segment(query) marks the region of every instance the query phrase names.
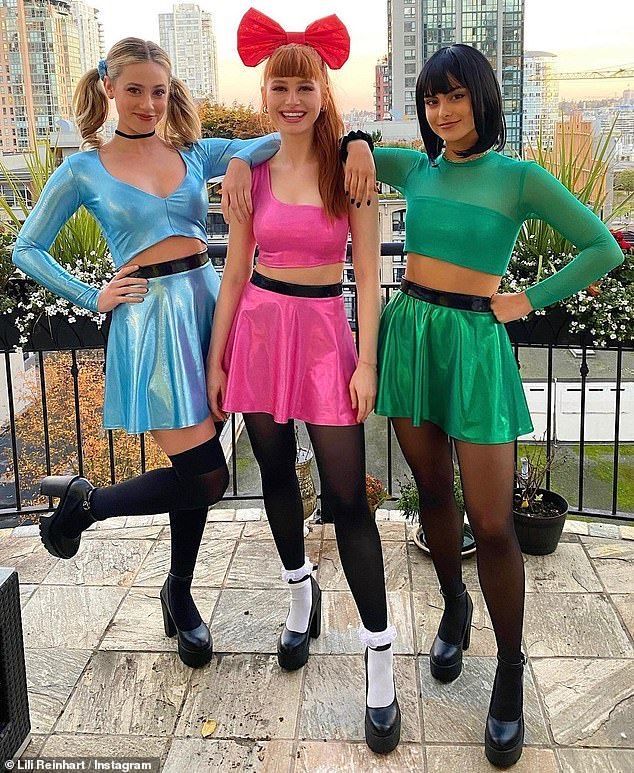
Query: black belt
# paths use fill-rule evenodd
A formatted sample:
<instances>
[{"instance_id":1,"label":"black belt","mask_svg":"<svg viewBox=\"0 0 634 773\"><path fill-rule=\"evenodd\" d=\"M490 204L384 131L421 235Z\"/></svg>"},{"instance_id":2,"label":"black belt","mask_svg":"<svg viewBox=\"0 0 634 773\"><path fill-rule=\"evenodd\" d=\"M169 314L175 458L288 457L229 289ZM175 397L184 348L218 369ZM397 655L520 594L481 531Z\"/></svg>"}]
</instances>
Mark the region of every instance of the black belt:
<instances>
[{"instance_id":1,"label":"black belt","mask_svg":"<svg viewBox=\"0 0 634 773\"><path fill-rule=\"evenodd\" d=\"M490 312L491 310L489 297L471 295L450 292L438 290L419 285L403 278L401 281L401 292L419 300L425 301L435 305L464 310L479 312Z\"/></svg>"},{"instance_id":2,"label":"black belt","mask_svg":"<svg viewBox=\"0 0 634 773\"><path fill-rule=\"evenodd\" d=\"M154 264L142 266L130 276L144 278L155 278L174 274L191 270L205 265L209 261L207 250L185 257Z\"/></svg>"},{"instance_id":3,"label":"black belt","mask_svg":"<svg viewBox=\"0 0 634 773\"><path fill-rule=\"evenodd\" d=\"M251 283L260 288L266 290L289 296L315 298L336 297L342 295L342 282L326 285L303 285L285 282L267 277L255 271L254 271L251 277Z\"/></svg>"}]
</instances>

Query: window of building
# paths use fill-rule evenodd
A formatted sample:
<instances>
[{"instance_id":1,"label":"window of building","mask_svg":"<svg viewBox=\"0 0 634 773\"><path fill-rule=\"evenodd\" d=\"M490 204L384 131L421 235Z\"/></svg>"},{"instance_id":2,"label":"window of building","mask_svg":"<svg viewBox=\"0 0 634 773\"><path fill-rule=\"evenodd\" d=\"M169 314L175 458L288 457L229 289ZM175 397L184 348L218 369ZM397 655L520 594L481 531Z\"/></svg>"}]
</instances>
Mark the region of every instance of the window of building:
<instances>
[{"instance_id":1,"label":"window of building","mask_svg":"<svg viewBox=\"0 0 634 773\"><path fill-rule=\"evenodd\" d=\"M416 30L416 22L414 21L408 21L404 22L404 33L408 33L417 31Z\"/></svg>"},{"instance_id":2,"label":"window of building","mask_svg":"<svg viewBox=\"0 0 634 773\"><path fill-rule=\"evenodd\" d=\"M412 77L407 77L405 78L405 82L404 84L406 88L411 88L415 86L416 78Z\"/></svg>"},{"instance_id":3,"label":"window of building","mask_svg":"<svg viewBox=\"0 0 634 773\"><path fill-rule=\"evenodd\" d=\"M410 48L404 50L404 58L407 59L415 59L416 57L416 49L412 48Z\"/></svg>"},{"instance_id":4,"label":"window of building","mask_svg":"<svg viewBox=\"0 0 634 773\"><path fill-rule=\"evenodd\" d=\"M404 38L404 46L415 46L416 42L416 36L414 35L405 35Z\"/></svg>"},{"instance_id":5,"label":"window of building","mask_svg":"<svg viewBox=\"0 0 634 773\"><path fill-rule=\"evenodd\" d=\"M413 63L405 63L404 68L404 73L407 74L415 74L416 72L416 65Z\"/></svg>"},{"instance_id":6,"label":"window of building","mask_svg":"<svg viewBox=\"0 0 634 773\"><path fill-rule=\"evenodd\" d=\"M416 115L416 109L415 105L406 105L405 108L405 115L411 116Z\"/></svg>"},{"instance_id":7,"label":"window of building","mask_svg":"<svg viewBox=\"0 0 634 773\"><path fill-rule=\"evenodd\" d=\"M405 100L408 101L414 101L415 99L415 91L411 90L406 90L405 93Z\"/></svg>"},{"instance_id":8,"label":"window of building","mask_svg":"<svg viewBox=\"0 0 634 773\"><path fill-rule=\"evenodd\" d=\"M404 7L403 12L405 17L410 17L415 16L416 9L412 7Z\"/></svg>"}]
</instances>

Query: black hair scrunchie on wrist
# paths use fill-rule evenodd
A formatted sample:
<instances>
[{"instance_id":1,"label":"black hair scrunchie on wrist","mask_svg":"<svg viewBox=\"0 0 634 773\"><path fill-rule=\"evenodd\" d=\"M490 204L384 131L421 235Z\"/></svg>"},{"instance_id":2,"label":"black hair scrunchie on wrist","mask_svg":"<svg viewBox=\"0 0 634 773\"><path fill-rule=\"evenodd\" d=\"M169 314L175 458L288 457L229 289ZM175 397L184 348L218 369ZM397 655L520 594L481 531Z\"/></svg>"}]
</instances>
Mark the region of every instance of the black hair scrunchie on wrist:
<instances>
[{"instance_id":1,"label":"black hair scrunchie on wrist","mask_svg":"<svg viewBox=\"0 0 634 773\"><path fill-rule=\"evenodd\" d=\"M340 149L340 157L343 162L347 161L348 151L348 143L355 140L363 140L368 144L371 152L374 150L374 143L371 136L367 133L360 130L352 131L342 138Z\"/></svg>"}]
</instances>

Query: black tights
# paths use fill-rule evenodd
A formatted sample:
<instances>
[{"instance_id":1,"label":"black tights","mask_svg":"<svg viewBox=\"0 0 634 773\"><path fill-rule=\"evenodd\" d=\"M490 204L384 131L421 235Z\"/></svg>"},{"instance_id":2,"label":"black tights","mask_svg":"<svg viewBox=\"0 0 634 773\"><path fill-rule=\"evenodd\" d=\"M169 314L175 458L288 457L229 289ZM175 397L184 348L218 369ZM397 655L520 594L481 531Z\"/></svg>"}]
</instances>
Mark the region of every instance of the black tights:
<instances>
[{"instance_id":1,"label":"black tights","mask_svg":"<svg viewBox=\"0 0 634 773\"><path fill-rule=\"evenodd\" d=\"M520 658L524 607L524 564L513 525L512 506L514 463L513 444L478 445L456 440L456 445L466 509L477 545L477 564L480 583L492 621L500 657L516 663ZM452 494L453 466L448 437L437 425L427 422L416 428L409 419L395 418L393 424L399 444L411 469L418 489L423 528L442 590L446 595L455 596L463 589L460 553L462 529L462 514L458 514Z\"/></svg>"},{"instance_id":2,"label":"black tights","mask_svg":"<svg viewBox=\"0 0 634 773\"><path fill-rule=\"evenodd\" d=\"M94 489L90 501L92 515L99 520L122 515L145 515L169 512L171 539L171 556L170 573L178 577L189 578L193 573L206 522L208 508L222 498L229 481L229 473L217 436L196 447L169 457L173 467L156 469L118 484ZM190 595L191 580L170 584L171 609L175 624L183 630L192 630L200 624L201 619ZM78 520L75 528L81 530L82 523ZM90 525L87 519L82 528Z\"/></svg>"},{"instance_id":3,"label":"black tights","mask_svg":"<svg viewBox=\"0 0 634 773\"><path fill-rule=\"evenodd\" d=\"M387 626L387 608L382 550L378 530L367 503L365 483L365 447L363 426L322 426L306 424L314 450L321 480L322 504L333 516L336 536L343 570L355 600L363 625L370 631L384 631ZM244 414L245 425L261 474L264 505L276 545L284 567L290 571L303 566L305 557L302 502L295 470L296 447L293 421L277 424L268 413Z\"/></svg>"}]
</instances>

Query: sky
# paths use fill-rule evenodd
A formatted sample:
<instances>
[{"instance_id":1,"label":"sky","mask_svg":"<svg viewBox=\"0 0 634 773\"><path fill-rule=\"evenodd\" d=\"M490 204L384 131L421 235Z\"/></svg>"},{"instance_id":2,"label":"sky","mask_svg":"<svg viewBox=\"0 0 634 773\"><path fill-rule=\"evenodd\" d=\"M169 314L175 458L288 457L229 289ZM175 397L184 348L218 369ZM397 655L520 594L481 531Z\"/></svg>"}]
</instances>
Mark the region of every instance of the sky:
<instances>
[{"instance_id":1,"label":"sky","mask_svg":"<svg viewBox=\"0 0 634 773\"><path fill-rule=\"evenodd\" d=\"M329 0L302 4L295 0L221 0L198 0L198 5L214 14L218 49L220 92L221 101L229 103L235 100L259 106L261 68L244 68L237 54L235 42L238 23L244 12L255 2L257 8L273 18L289 31L302 30L316 18L335 12L348 27L351 38L351 55L345 66L333 76L339 103L344 112L354 108L373 110L374 68L377 58L387 53L387 29L386 0ZM634 67L634 15L630 0L531 0L525 0L525 49L544 50L558 55L556 69L566 72L628 65ZM107 48L122 37L136 36L159 41L158 14L171 11L173 3L168 0L92 0L92 4L100 8ZM610 97L620 95L625 88L634 88L634 78L604 81L560 81L560 98L567 99Z\"/></svg>"}]
</instances>

